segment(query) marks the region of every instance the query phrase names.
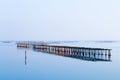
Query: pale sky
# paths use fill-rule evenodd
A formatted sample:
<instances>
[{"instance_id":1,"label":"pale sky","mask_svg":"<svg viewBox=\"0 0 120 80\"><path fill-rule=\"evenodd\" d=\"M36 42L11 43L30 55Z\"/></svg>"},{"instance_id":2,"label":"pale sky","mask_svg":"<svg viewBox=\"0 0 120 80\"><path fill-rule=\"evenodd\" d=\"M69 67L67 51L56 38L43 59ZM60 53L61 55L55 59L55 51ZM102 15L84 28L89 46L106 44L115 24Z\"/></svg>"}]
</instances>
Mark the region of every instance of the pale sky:
<instances>
[{"instance_id":1,"label":"pale sky","mask_svg":"<svg viewBox=\"0 0 120 80\"><path fill-rule=\"evenodd\" d=\"M0 40L120 40L120 0L1 0L0 3Z\"/></svg>"}]
</instances>

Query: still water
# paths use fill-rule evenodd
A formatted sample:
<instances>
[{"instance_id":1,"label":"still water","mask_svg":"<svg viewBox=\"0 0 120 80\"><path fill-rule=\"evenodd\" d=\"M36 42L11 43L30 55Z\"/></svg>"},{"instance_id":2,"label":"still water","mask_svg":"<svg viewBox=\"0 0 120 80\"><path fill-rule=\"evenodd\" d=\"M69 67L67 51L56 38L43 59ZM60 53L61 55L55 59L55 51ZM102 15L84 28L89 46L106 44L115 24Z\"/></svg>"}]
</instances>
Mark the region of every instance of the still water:
<instances>
[{"instance_id":1,"label":"still water","mask_svg":"<svg viewBox=\"0 0 120 80\"><path fill-rule=\"evenodd\" d=\"M38 52L31 49L25 49L17 48L15 42L7 43L0 42L0 80L120 80L120 42L118 41L109 42L99 41L79 41L81 42L64 43L54 44L61 45L67 45L85 47L92 47L97 48L95 47L104 48L108 48L112 49L111 54L112 54L111 59L113 61L108 62L102 61L88 61L72 58L65 57L46 53Z\"/></svg>"}]
</instances>

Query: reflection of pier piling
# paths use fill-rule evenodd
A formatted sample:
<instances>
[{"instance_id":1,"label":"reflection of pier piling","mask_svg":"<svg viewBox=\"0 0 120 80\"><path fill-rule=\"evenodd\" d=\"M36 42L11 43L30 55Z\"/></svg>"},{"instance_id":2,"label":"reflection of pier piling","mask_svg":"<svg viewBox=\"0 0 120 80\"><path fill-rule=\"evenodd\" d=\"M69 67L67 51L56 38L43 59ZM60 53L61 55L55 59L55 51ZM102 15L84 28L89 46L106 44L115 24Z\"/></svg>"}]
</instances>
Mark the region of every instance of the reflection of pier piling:
<instances>
[{"instance_id":1,"label":"reflection of pier piling","mask_svg":"<svg viewBox=\"0 0 120 80\"><path fill-rule=\"evenodd\" d=\"M26 49L25 52L25 65L27 65L27 60Z\"/></svg>"},{"instance_id":2,"label":"reflection of pier piling","mask_svg":"<svg viewBox=\"0 0 120 80\"><path fill-rule=\"evenodd\" d=\"M34 44L36 45L33 44L32 46L34 50L41 51L42 52L54 54L61 55L63 56L76 58L84 60L93 61L111 61L111 49L96 48L92 48L80 47L76 47L66 46L62 46L48 45L43 45L39 44L41 45L38 45ZM20 44L16 46L20 47L19 46L21 47ZM26 47L29 46L31 45L27 45L26 43Z\"/></svg>"}]
</instances>

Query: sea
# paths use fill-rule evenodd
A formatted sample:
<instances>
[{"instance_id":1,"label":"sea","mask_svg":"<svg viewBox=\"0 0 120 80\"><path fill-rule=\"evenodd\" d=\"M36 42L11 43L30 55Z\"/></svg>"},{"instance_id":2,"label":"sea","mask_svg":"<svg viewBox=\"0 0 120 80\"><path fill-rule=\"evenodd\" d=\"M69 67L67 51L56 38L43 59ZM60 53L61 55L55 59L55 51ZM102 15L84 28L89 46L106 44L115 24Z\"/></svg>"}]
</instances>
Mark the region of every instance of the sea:
<instances>
[{"instance_id":1,"label":"sea","mask_svg":"<svg viewBox=\"0 0 120 80\"><path fill-rule=\"evenodd\" d=\"M84 60L68 57L61 56L59 55L55 55L47 53L36 51L30 48L18 48L16 44L16 41L0 41L0 80L120 80L120 41L65 41L53 43L52 45L72 46L82 47L101 48L113 49L111 51L111 61L90 61Z\"/></svg>"}]
</instances>

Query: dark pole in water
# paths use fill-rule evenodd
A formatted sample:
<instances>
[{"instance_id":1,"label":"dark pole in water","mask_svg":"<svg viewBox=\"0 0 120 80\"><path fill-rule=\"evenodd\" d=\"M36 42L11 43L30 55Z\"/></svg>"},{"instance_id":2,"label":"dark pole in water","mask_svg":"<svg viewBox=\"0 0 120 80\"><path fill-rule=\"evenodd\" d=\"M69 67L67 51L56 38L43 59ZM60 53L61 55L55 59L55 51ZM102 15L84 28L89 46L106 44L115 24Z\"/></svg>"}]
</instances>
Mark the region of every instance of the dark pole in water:
<instances>
[{"instance_id":1,"label":"dark pole in water","mask_svg":"<svg viewBox=\"0 0 120 80\"><path fill-rule=\"evenodd\" d=\"M27 60L26 49L25 52L25 65L27 65Z\"/></svg>"}]
</instances>

